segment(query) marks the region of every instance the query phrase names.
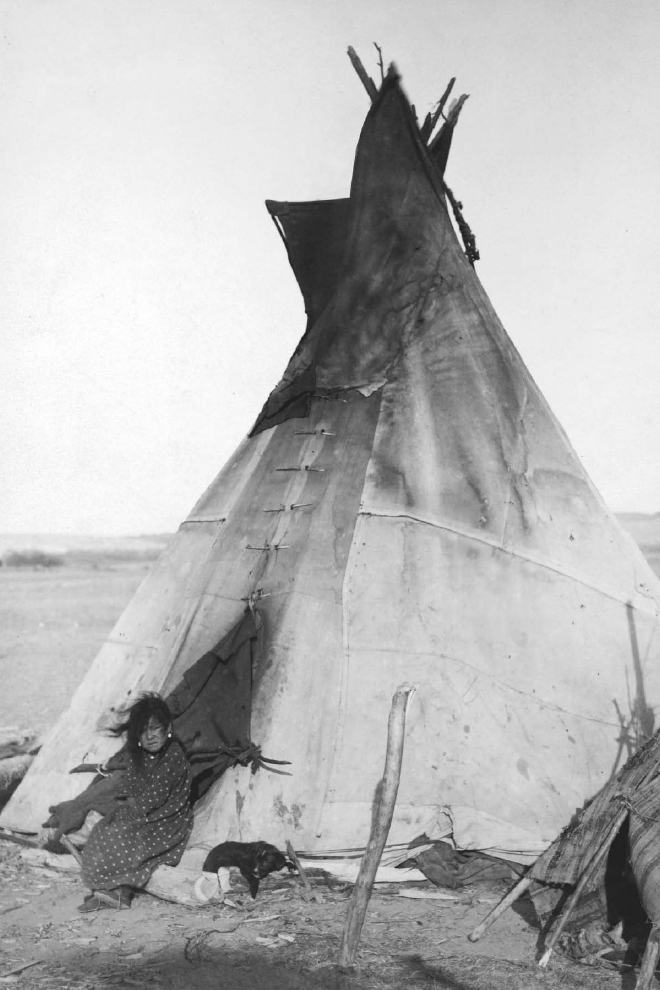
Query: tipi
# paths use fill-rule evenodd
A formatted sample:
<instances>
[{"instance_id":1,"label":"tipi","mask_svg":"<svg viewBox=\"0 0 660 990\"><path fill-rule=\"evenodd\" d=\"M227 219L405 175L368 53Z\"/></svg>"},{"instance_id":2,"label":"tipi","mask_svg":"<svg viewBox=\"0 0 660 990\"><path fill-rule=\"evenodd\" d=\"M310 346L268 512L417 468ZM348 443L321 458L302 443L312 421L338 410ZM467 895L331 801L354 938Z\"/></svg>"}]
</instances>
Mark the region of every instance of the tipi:
<instances>
[{"instance_id":1,"label":"tipi","mask_svg":"<svg viewBox=\"0 0 660 990\"><path fill-rule=\"evenodd\" d=\"M306 332L249 436L205 492L126 610L2 816L5 828L36 832L50 805L76 795L86 781L67 773L78 762L105 759L118 746L100 731L108 711L145 689L171 691L189 667L238 625L248 605L262 622L252 660L251 738L269 758L291 761L290 776L230 768L198 803L190 854L225 839L292 841L298 851L359 850L368 838L374 788L382 773L390 699L402 680L418 685L408 713L406 747L390 843L451 834L457 844L529 862L551 841L577 808L606 782L639 739L651 733L660 696L658 617L660 585L634 544L607 509L491 307L474 269L474 241L467 237L467 256L452 227L443 175L460 100L434 137L419 125L393 68L373 98L357 147L350 198L323 202L269 203L302 291L308 317Z\"/></svg>"}]
</instances>

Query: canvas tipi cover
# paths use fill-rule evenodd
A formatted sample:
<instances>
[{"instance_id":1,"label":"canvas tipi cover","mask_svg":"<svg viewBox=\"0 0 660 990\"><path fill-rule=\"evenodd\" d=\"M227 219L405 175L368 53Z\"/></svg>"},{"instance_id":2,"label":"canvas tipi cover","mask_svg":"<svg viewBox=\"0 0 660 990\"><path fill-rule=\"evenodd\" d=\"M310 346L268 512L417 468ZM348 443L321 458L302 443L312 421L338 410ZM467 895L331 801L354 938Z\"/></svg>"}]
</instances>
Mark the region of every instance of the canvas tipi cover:
<instances>
[{"instance_id":1,"label":"canvas tipi cover","mask_svg":"<svg viewBox=\"0 0 660 990\"><path fill-rule=\"evenodd\" d=\"M482 848L525 862L543 849L586 798L597 792L643 735L653 731L655 706L660 702L658 619L660 586L638 550L608 511L497 317L451 224L443 175L456 112L429 145L393 72L373 100L358 142L350 198L316 203L270 203L306 302L308 329L252 431L199 501L129 605L2 817L4 827L36 832L50 805L76 794L85 782L67 773L75 763L106 758L118 745L101 732L109 713L144 689L170 692L192 664L240 622L248 604L262 622L252 673L251 738L269 758L291 761L289 777L238 766L227 771L196 806L192 851L227 839L285 841L311 853L361 848L368 837L374 789L382 773L392 692L404 681L418 685L408 713L401 781L390 837L392 844L450 833L462 848Z\"/></svg>"}]
</instances>

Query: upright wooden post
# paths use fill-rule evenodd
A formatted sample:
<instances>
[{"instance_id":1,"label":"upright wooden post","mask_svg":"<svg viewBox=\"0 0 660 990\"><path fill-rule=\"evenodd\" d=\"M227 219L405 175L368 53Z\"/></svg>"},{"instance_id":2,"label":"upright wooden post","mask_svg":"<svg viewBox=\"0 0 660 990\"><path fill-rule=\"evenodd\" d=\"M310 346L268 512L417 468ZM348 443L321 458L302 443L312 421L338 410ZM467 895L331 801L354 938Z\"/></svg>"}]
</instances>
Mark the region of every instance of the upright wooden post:
<instances>
[{"instance_id":1,"label":"upright wooden post","mask_svg":"<svg viewBox=\"0 0 660 990\"><path fill-rule=\"evenodd\" d=\"M346 923L339 954L339 966L347 968L353 966L366 912L377 870L385 846L393 815L399 783L404 740L406 712L408 703L417 688L413 685L403 684L398 687L393 697L388 725L388 738L384 774L381 782L378 806L373 817L371 831L352 894L349 900Z\"/></svg>"}]
</instances>

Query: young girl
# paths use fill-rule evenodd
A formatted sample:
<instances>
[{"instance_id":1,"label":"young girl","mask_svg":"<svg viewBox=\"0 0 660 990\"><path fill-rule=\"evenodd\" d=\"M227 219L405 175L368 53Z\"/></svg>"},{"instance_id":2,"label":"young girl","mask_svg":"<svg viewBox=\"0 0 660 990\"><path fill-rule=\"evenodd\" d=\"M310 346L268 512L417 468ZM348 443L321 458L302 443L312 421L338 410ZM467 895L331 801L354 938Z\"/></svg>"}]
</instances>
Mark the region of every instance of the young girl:
<instances>
[{"instance_id":1,"label":"young girl","mask_svg":"<svg viewBox=\"0 0 660 990\"><path fill-rule=\"evenodd\" d=\"M78 908L84 913L108 906L129 907L135 889L144 887L157 866L164 864L174 866L179 862L192 829L193 815L190 805L191 773L190 766L179 743L172 735L172 718L166 702L158 694L145 694L122 713L124 720L110 731L117 736L125 734L130 766L125 770L126 798L118 802L118 808L95 825L83 850L82 878L92 892Z\"/></svg>"}]
</instances>

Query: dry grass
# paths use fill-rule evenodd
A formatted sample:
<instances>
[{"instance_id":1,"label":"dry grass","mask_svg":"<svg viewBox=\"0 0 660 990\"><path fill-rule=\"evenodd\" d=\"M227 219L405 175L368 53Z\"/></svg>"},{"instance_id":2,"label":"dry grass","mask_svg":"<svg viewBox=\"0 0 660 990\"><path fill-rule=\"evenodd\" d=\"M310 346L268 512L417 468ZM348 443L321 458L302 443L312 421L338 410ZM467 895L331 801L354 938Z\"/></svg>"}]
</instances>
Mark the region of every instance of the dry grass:
<instances>
[{"instance_id":1,"label":"dry grass","mask_svg":"<svg viewBox=\"0 0 660 990\"><path fill-rule=\"evenodd\" d=\"M144 578L150 565L141 561L94 567L70 567L42 570L0 568L0 666L3 676L3 689L0 693L0 725L28 726L38 731L48 730L68 705L72 696L130 597Z\"/></svg>"}]
</instances>

